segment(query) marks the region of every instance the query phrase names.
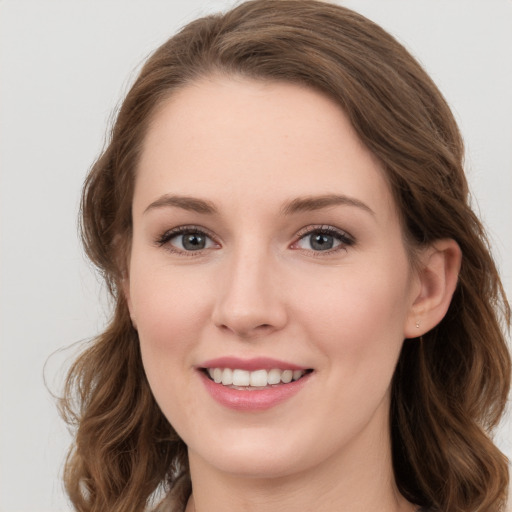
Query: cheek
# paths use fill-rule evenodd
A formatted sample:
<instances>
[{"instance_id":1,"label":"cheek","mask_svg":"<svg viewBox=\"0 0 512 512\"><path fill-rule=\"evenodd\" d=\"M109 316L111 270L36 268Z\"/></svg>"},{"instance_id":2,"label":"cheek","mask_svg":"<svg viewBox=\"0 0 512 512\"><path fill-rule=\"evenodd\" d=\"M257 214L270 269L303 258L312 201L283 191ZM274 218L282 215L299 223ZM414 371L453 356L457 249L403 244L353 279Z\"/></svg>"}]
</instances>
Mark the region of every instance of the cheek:
<instances>
[{"instance_id":1,"label":"cheek","mask_svg":"<svg viewBox=\"0 0 512 512\"><path fill-rule=\"evenodd\" d=\"M324 280L315 280L309 287L310 293L295 289L293 294L301 299L296 303L301 307L296 316L308 319L305 325L308 330L308 336L333 364L341 363L347 372L353 375L360 371L364 362L366 374L374 372L389 374L393 369L404 338L404 326L408 311L408 283L404 272L392 272L389 267L375 267L372 271L366 266L360 269L356 268L347 269Z\"/></svg>"},{"instance_id":2,"label":"cheek","mask_svg":"<svg viewBox=\"0 0 512 512\"><path fill-rule=\"evenodd\" d=\"M135 262L130 268L130 292L132 307L132 312L136 320L139 331L155 334L161 333L165 337L170 328L174 333L186 334L192 326L197 324L197 320L203 313L208 299L206 293L199 293L197 278L192 274L185 271L149 261L145 264Z\"/></svg>"},{"instance_id":3,"label":"cheek","mask_svg":"<svg viewBox=\"0 0 512 512\"><path fill-rule=\"evenodd\" d=\"M403 331L404 319L407 314L406 283L404 278L384 272L352 270L341 279L332 279L315 288L323 291L302 299L301 317L309 319L303 325L308 331L307 337L317 350L321 352L325 379L325 392L312 416L322 417L322 410L329 410L329 422L322 427L327 437L329 431L335 439L345 440L364 426L378 409L383 413L382 421L386 421L387 407L389 396L389 388L403 342ZM343 436L338 433L339 425L344 425Z\"/></svg>"},{"instance_id":4,"label":"cheek","mask_svg":"<svg viewBox=\"0 0 512 512\"><path fill-rule=\"evenodd\" d=\"M210 310L210 300L207 294L198 292L199 283L194 283L194 278L189 279L180 271L149 264L139 265L135 262L132 266L130 277L130 291L133 315L137 326L144 366L150 382L157 392L159 386L166 384L159 381L172 377L171 369L190 368L192 351L201 337L205 318Z\"/></svg>"},{"instance_id":5,"label":"cheek","mask_svg":"<svg viewBox=\"0 0 512 512\"><path fill-rule=\"evenodd\" d=\"M178 431L182 424L188 425L194 418L194 411L199 410L194 404L196 398L191 384L194 374L194 351L202 337L203 319L209 306L205 295L198 295L196 285L188 279L181 279L178 274L149 265L142 268L132 265L131 286L132 306L135 314L143 364L148 381L157 402L167 418ZM182 399L189 405L184 409ZM152 272L146 269L153 268Z\"/></svg>"}]
</instances>

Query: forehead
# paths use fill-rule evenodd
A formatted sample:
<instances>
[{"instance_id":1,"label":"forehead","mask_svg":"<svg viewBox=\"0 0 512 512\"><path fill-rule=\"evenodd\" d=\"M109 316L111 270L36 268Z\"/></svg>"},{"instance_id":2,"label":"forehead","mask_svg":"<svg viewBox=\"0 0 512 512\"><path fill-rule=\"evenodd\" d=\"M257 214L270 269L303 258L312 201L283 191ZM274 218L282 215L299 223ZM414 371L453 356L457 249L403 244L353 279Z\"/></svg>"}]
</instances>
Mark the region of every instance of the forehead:
<instances>
[{"instance_id":1,"label":"forehead","mask_svg":"<svg viewBox=\"0 0 512 512\"><path fill-rule=\"evenodd\" d=\"M242 78L212 77L188 85L174 94L159 108L151 122L143 147L136 183L134 209L143 208L145 203L164 193L207 196L209 200L220 201L227 198L256 202L274 198L277 203L305 195L337 193L356 196L384 208L393 208L390 191L378 161L361 142L341 108L330 98L312 89L291 83L258 81Z\"/></svg>"}]
</instances>

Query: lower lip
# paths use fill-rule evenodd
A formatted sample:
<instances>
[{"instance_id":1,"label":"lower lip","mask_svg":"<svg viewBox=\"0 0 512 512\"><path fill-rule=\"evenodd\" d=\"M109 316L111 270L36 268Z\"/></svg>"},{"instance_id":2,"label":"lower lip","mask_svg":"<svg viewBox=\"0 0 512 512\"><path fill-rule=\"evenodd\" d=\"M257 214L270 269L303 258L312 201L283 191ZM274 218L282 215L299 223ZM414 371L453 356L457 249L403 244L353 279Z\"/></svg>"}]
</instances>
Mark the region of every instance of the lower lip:
<instances>
[{"instance_id":1,"label":"lower lip","mask_svg":"<svg viewBox=\"0 0 512 512\"><path fill-rule=\"evenodd\" d=\"M235 389L216 383L200 371L200 375L205 386L212 398L222 405L231 409L242 411L260 411L269 409L287 400L299 392L310 378L310 372L296 381L293 381L287 384L281 384L257 390L245 390Z\"/></svg>"}]
</instances>

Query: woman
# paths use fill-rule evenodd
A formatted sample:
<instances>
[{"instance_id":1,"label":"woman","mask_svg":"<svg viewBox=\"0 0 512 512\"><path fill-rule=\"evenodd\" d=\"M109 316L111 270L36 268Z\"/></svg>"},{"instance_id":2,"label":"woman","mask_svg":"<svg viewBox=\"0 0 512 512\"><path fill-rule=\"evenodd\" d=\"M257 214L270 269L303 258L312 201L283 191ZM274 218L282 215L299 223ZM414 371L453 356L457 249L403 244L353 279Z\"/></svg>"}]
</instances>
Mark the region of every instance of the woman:
<instances>
[{"instance_id":1,"label":"woman","mask_svg":"<svg viewBox=\"0 0 512 512\"><path fill-rule=\"evenodd\" d=\"M104 275L117 305L111 324L71 368L62 412L79 427L66 469L67 490L77 510L137 511L157 505L159 510L199 511L235 510L410 511L503 511L508 481L507 461L488 437L501 417L510 383L510 360L501 326L510 322L510 311L480 223L468 205L468 190L462 167L463 145L453 116L435 85L405 49L375 24L348 9L309 0L260 0L244 3L224 15L196 20L151 55L121 107L109 145L89 173L83 195L82 230L86 251Z\"/></svg>"}]
</instances>

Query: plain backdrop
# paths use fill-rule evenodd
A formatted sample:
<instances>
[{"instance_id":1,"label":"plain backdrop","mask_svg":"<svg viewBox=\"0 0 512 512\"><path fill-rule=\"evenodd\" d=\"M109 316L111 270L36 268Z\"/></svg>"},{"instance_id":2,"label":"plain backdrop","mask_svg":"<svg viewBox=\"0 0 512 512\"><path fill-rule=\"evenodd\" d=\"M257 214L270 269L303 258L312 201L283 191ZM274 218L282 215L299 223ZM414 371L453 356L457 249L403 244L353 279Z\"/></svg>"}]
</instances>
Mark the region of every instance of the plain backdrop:
<instances>
[{"instance_id":1,"label":"plain backdrop","mask_svg":"<svg viewBox=\"0 0 512 512\"><path fill-rule=\"evenodd\" d=\"M55 404L42 378L45 362L47 386L57 393L61 384L64 363L72 357L77 348L51 353L99 333L109 313L103 288L83 256L77 237L76 221L81 184L89 167L101 150L110 118L144 58L183 24L200 15L225 8L231 1L79 0L5 0L0 2L0 226L1 244L0 289L1 324L0 377L0 512L55 512L71 510L62 491L61 474L69 434L57 414ZM508 0L353 0L347 4L381 24L399 38L426 67L450 103L461 126L468 150L467 168L476 207L487 224L509 296L512 286L512 2ZM506 454L512 458L512 423L509 416L502 424L496 439Z\"/></svg>"}]
</instances>

